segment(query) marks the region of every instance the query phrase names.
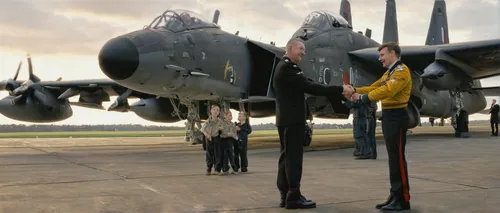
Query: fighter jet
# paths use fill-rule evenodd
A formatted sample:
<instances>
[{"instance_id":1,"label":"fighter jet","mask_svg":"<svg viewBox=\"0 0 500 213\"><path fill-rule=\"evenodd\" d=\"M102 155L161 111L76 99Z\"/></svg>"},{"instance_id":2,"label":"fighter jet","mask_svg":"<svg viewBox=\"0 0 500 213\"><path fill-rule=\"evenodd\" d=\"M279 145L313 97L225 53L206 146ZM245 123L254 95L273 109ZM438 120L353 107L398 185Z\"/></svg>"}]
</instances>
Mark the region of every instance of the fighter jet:
<instances>
[{"instance_id":1,"label":"fighter jet","mask_svg":"<svg viewBox=\"0 0 500 213\"><path fill-rule=\"evenodd\" d=\"M202 143L202 134L195 134L192 125L208 118L209 103L218 102L226 109L245 110L252 117L267 117L275 115L274 92L272 86L272 78L276 64L281 60L285 52L284 48L241 37L235 33L224 32L218 24L219 11L215 12L212 22L189 10L166 10L143 28L111 39L104 44L98 55L99 64L102 71L109 79L94 79L71 81L41 81L31 77L22 90L17 90L25 82L14 79L5 82L0 86L12 92L11 96L4 98L1 103L0 112L9 118L30 122L53 122L71 117L71 105L96 108L113 95L119 96L108 110L113 111L132 111L145 119L161 122L175 122L187 119L192 143ZM473 80L499 74L500 60L500 39L493 40L429 46L402 46L402 59L414 72L413 88L409 106L410 128L418 127L420 116L446 117L453 114L457 99L463 101L463 108L471 114L485 109L484 94L472 84ZM292 36L303 39L307 52L300 64L306 77L323 84L342 85L346 80L355 86L370 85L386 71L378 60L377 48L380 44L369 37L370 31L366 34L355 32L347 20L340 15L329 11L313 11L305 18L300 27ZM341 100L332 102L322 97L308 96L307 101L311 114L317 118L348 119L349 111ZM79 102L71 103L66 99L80 94ZM139 102L129 105L128 98L139 98ZM395 15L395 9L387 12ZM443 96L442 90L447 91L447 95ZM448 91L455 91L452 96Z\"/></svg>"}]
</instances>

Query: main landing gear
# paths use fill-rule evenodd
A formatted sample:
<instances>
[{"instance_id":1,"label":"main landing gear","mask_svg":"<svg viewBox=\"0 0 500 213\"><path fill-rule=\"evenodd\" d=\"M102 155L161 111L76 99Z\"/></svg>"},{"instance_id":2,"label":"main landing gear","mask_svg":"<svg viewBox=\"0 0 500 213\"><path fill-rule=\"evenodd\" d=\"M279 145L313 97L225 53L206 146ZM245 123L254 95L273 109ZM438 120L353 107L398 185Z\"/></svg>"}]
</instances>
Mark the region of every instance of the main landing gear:
<instances>
[{"instance_id":1,"label":"main landing gear","mask_svg":"<svg viewBox=\"0 0 500 213\"><path fill-rule=\"evenodd\" d=\"M467 138L470 137L469 132L468 123L469 125L469 114L464 108L462 93L460 90L450 90L450 94L453 98L455 101L455 107L453 108L453 112L454 112L451 118L451 123L455 130L455 137Z\"/></svg>"}]
</instances>

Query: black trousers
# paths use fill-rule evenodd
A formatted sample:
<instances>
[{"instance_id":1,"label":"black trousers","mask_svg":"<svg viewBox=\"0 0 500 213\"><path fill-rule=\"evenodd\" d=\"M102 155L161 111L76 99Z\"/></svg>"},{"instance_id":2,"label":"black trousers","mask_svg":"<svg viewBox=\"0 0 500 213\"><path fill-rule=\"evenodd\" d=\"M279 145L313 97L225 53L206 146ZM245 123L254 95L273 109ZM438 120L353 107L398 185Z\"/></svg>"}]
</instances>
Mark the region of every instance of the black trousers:
<instances>
[{"instance_id":1,"label":"black trousers","mask_svg":"<svg viewBox=\"0 0 500 213\"><path fill-rule=\"evenodd\" d=\"M221 140L220 136L216 136L218 137L213 137L212 140L208 144L212 143L213 149L213 155L212 165L214 165L215 169L216 172L220 172L222 168L222 160L221 155L222 157L222 151L221 144L222 140ZM207 147L207 154L209 149L208 146ZM207 158L208 160L208 157Z\"/></svg>"},{"instance_id":2,"label":"black trousers","mask_svg":"<svg viewBox=\"0 0 500 213\"><path fill-rule=\"evenodd\" d=\"M221 141L221 160L223 167L223 171L225 172L229 171L229 165L231 165L231 168L235 171L237 170L236 166L234 162L233 143L234 138L222 138Z\"/></svg>"},{"instance_id":3,"label":"black trousers","mask_svg":"<svg viewBox=\"0 0 500 213\"><path fill-rule=\"evenodd\" d=\"M410 198L409 189L409 182L406 158L405 156L406 134L409 118L406 108L401 108L397 109L383 109L382 126L383 133L387 150L389 161L389 172L391 189L390 190L391 194L400 202L409 202Z\"/></svg>"},{"instance_id":4,"label":"black trousers","mask_svg":"<svg viewBox=\"0 0 500 213\"><path fill-rule=\"evenodd\" d=\"M246 169L248 166L248 156L247 158L248 143L249 142L245 141L234 140L233 143L234 155L234 159L236 167L238 170L239 168ZM241 159L241 163L240 165L240 161Z\"/></svg>"},{"instance_id":5,"label":"black trousers","mask_svg":"<svg viewBox=\"0 0 500 213\"><path fill-rule=\"evenodd\" d=\"M216 157L215 159L216 154L215 143L217 143L221 140L220 139L219 137L213 137L211 141L207 139L206 142L206 159L207 171L211 171L214 166L215 168L216 161Z\"/></svg>"},{"instance_id":6,"label":"black trousers","mask_svg":"<svg viewBox=\"0 0 500 213\"><path fill-rule=\"evenodd\" d=\"M496 120L490 120L491 127L492 133L492 135L498 135L498 122L500 121Z\"/></svg>"},{"instance_id":7,"label":"black trousers","mask_svg":"<svg viewBox=\"0 0 500 213\"><path fill-rule=\"evenodd\" d=\"M288 193L287 200L298 200L300 197L300 184L302 175L303 155L303 146L305 138L305 125L302 123L297 125L285 126L279 126L278 130L280 141L280 150L281 152L278 164L277 186L281 194Z\"/></svg>"}]
</instances>

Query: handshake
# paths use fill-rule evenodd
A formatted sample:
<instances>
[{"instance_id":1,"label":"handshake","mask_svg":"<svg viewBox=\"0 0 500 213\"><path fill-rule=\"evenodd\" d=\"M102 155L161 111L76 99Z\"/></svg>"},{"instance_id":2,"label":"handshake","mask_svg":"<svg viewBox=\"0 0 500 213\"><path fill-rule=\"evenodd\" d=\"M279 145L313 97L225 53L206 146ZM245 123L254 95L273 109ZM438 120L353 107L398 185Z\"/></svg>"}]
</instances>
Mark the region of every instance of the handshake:
<instances>
[{"instance_id":1,"label":"handshake","mask_svg":"<svg viewBox=\"0 0 500 213\"><path fill-rule=\"evenodd\" d=\"M343 86L343 94L345 98L353 102L358 101L360 98L360 94L356 93L355 93L354 89L351 85L345 84Z\"/></svg>"}]
</instances>

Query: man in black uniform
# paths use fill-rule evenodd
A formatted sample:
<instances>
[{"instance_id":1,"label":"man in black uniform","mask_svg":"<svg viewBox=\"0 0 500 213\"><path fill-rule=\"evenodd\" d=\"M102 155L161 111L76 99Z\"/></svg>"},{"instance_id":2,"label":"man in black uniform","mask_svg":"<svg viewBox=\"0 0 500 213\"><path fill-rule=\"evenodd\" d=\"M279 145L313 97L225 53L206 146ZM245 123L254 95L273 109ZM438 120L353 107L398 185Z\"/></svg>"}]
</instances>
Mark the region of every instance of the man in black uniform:
<instances>
[{"instance_id":1,"label":"man in black uniform","mask_svg":"<svg viewBox=\"0 0 500 213\"><path fill-rule=\"evenodd\" d=\"M490 108L490 121L492 133L492 136L498 136L498 128L499 116L499 112L500 108L498 104L496 104L496 100L494 99L493 98L493 102Z\"/></svg>"},{"instance_id":2,"label":"man in black uniform","mask_svg":"<svg viewBox=\"0 0 500 213\"><path fill-rule=\"evenodd\" d=\"M401 52L399 45L393 42L389 42L381 45L378 49L380 55L379 60L387 70L381 78L369 86L357 88L347 89L346 96L351 92L355 92L351 97L351 101L361 100L365 104L381 100L382 109L382 128L389 159L390 184L391 184L390 195L387 201L381 204L376 205L377 209L397 211L406 210L410 209L409 181L405 154L406 138L406 132L408 128L409 117L407 107L411 92L412 84L411 74L409 68L399 60Z\"/></svg>"},{"instance_id":3,"label":"man in black uniform","mask_svg":"<svg viewBox=\"0 0 500 213\"><path fill-rule=\"evenodd\" d=\"M315 202L306 199L300 192L300 185L302 173L303 151L303 146L305 138L306 108L305 96L304 93L320 96L327 96L332 101L340 102L344 99L342 86L330 86L324 85L310 81L305 77L300 67L297 65L305 54L305 48L303 42L298 39L291 39L286 46L286 52L281 61L277 64L273 80L273 86L276 96L276 125L279 131L281 154L279 160L279 165L277 179L277 186L281 195L281 200L280 207L286 207L287 209L308 208L316 208Z\"/></svg>"}]
</instances>

